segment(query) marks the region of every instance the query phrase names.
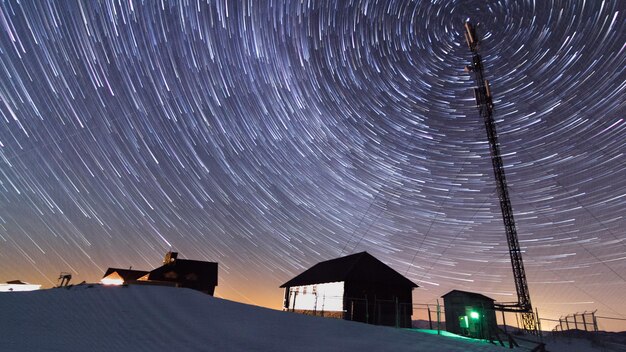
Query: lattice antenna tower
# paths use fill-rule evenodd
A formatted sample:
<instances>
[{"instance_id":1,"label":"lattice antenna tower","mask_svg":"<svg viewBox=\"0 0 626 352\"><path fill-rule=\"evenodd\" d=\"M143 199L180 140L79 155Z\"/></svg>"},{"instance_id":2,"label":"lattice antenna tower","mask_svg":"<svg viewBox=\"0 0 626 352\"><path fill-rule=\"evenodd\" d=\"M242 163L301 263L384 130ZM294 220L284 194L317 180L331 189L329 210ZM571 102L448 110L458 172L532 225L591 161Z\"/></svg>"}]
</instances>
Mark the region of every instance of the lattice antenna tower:
<instances>
[{"instance_id":1,"label":"lattice antenna tower","mask_svg":"<svg viewBox=\"0 0 626 352\"><path fill-rule=\"evenodd\" d=\"M472 63L465 66L465 71L474 73L475 82L477 86L474 91L477 106L480 114L484 121L488 138L493 169L497 187L497 191L504 223L517 294L518 302L495 303L497 310L520 313L524 329L528 331L537 331L537 320L533 311L525 272L512 208L509 196L503 163L500 150L493 111L494 106L489 82L484 77L482 60L479 51L480 40L475 29L470 22L465 22L465 38L472 53Z\"/></svg>"}]
</instances>

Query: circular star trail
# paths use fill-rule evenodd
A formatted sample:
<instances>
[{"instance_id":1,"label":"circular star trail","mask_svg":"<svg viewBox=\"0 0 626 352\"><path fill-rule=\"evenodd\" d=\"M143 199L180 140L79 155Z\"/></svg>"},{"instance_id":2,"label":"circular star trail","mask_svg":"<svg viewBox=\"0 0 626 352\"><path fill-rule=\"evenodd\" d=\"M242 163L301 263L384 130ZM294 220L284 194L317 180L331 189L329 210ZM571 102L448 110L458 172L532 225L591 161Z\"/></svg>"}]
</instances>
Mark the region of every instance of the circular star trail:
<instances>
[{"instance_id":1,"label":"circular star trail","mask_svg":"<svg viewBox=\"0 0 626 352\"><path fill-rule=\"evenodd\" d=\"M220 262L219 296L280 308L282 294L278 286L315 262L366 250L422 286L414 294L414 302L430 303L451 289L479 291L501 301L516 301L515 292L485 130L472 97L473 79L462 70L472 57L463 38L463 22L471 19L483 39L480 49L495 100L495 116L533 304L550 317L596 308L607 316L626 317L626 306L619 300L626 288L626 229L625 4L621 1L179 1L93 1L0 1L0 260L3 281L18 278L51 286L60 271L71 271L79 280L98 281L107 267L153 268L170 248L187 258Z\"/></svg>"}]
</instances>

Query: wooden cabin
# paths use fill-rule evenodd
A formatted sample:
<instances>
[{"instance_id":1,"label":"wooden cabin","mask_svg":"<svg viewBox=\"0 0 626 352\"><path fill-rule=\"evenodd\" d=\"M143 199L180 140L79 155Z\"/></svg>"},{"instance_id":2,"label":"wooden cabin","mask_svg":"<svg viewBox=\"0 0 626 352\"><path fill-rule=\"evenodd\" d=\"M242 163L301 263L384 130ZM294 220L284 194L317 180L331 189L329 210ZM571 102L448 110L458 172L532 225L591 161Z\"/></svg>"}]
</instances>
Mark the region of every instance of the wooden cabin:
<instances>
[{"instance_id":1,"label":"wooden cabin","mask_svg":"<svg viewBox=\"0 0 626 352\"><path fill-rule=\"evenodd\" d=\"M366 252L362 252L318 263L309 269L280 286L285 289L283 309L304 314L332 317L378 325L405 327L411 327L412 305L412 289L418 286L393 269Z\"/></svg>"},{"instance_id":2,"label":"wooden cabin","mask_svg":"<svg viewBox=\"0 0 626 352\"><path fill-rule=\"evenodd\" d=\"M494 300L488 297L478 293L456 290L443 294L446 324L446 330L449 332L474 338L489 339L497 330L497 324L496 315L494 307Z\"/></svg>"}]
</instances>

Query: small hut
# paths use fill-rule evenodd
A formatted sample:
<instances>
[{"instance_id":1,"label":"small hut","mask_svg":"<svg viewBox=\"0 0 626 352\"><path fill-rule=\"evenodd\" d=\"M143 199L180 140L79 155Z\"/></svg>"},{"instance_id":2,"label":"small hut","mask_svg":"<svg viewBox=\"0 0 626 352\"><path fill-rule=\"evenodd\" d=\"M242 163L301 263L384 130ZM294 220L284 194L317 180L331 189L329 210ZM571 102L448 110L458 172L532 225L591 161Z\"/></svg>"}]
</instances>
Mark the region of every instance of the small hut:
<instances>
[{"instance_id":1,"label":"small hut","mask_svg":"<svg viewBox=\"0 0 626 352\"><path fill-rule=\"evenodd\" d=\"M355 254L322 262L317 264L280 286L285 289L283 309L305 314L332 317L378 325L405 327L411 327L412 303L412 289L418 286L365 251Z\"/></svg>"},{"instance_id":2,"label":"small hut","mask_svg":"<svg viewBox=\"0 0 626 352\"><path fill-rule=\"evenodd\" d=\"M449 332L474 338L485 339L489 339L497 329L497 324L496 315L494 307L494 300L481 294L457 290L453 290L443 295L446 324L446 330Z\"/></svg>"}]
</instances>

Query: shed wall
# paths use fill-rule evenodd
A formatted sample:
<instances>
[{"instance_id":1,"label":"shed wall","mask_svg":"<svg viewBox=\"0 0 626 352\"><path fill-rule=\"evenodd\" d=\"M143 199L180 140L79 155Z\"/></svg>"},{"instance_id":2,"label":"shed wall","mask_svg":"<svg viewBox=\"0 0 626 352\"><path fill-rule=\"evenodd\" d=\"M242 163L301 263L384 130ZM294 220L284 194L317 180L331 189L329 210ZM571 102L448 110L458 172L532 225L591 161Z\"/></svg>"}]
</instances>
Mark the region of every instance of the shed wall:
<instances>
[{"instance_id":1,"label":"shed wall","mask_svg":"<svg viewBox=\"0 0 626 352\"><path fill-rule=\"evenodd\" d=\"M334 282L330 283L325 283L299 286L289 287L285 287L286 293L285 302L283 306L284 310L299 311L330 312L343 312L344 308L343 304L344 292L344 282Z\"/></svg>"},{"instance_id":2,"label":"shed wall","mask_svg":"<svg viewBox=\"0 0 626 352\"><path fill-rule=\"evenodd\" d=\"M411 328L412 302L412 287L390 286L358 282L346 282L346 315L345 319L355 321L365 322L370 324Z\"/></svg>"},{"instance_id":3,"label":"shed wall","mask_svg":"<svg viewBox=\"0 0 626 352\"><path fill-rule=\"evenodd\" d=\"M497 329L497 321L493 301L487 300L482 300L471 296L459 294L444 296L444 304L446 324L446 331L461 335L467 335L476 338L489 338L490 334ZM462 327L459 318L468 315L468 311L473 311L477 312L481 315L477 320L473 322L469 319L470 325L469 329Z\"/></svg>"}]
</instances>

